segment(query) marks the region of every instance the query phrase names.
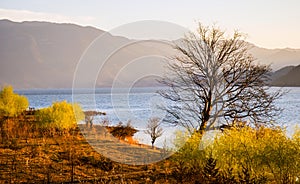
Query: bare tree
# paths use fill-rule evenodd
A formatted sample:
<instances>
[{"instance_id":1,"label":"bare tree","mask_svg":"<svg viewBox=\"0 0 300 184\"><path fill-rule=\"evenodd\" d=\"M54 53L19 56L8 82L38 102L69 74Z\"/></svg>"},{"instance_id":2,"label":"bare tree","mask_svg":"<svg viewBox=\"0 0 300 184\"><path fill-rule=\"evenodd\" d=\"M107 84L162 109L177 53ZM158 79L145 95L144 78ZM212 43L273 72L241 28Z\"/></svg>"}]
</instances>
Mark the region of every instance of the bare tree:
<instances>
[{"instance_id":1,"label":"bare tree","mask_svg":"<svg viewBox=\"0 0 300 184\"><path fill-rule=\"evenodd\" d=\"M196 131L203 133L204 130L215 128L221 122L227 124L231 124L238 121L247 121L256 125L271 122L277 114L279 110L274 106L274 101L282 95L281 91L271 92L267 84L269 74L271 70L269 66L261 65L257 64L252 56L248 54L249 44L243 40L243 35L236 31L232 37L226 37L225 32L214 26L210 27L206 27L200 24L196 33L190 33L183 39L177 43L175 47L180 54L170 59L168 66L169 72L160 82L169 87L165 90L158 91L162 96L171 101L169 106L165 108L167 115L165 120L174 125L180 125L186 128L191 132Z\"/></svg>"},{"instance_id":2,"label":"bare tree","mask_svg":"<svg viewBox=\"0 0 300 184\"><path fill-rule=\"evenodd\" d=\"M107 115L106 114L105 112L91 111L86 111L84 112L86 125L87 129L88 127L92 128L93 126L93 121L95 116L103 115Z\"/></svg>"},{"instance_id":3,"label":"bare tree","mask_svg":"<svg viewBox=\"0 0 300 184\"><path fill-rule=\"evenodd\" d=\"M151 139L152 148L154 148L154 144L157 138L162 136L163 132L162 126L161 128L159 121L160 123L160 119L158 118L150 118L147 125L147 129L145 131L146 134L150 135Z\"/></svg>"}]
</instances>

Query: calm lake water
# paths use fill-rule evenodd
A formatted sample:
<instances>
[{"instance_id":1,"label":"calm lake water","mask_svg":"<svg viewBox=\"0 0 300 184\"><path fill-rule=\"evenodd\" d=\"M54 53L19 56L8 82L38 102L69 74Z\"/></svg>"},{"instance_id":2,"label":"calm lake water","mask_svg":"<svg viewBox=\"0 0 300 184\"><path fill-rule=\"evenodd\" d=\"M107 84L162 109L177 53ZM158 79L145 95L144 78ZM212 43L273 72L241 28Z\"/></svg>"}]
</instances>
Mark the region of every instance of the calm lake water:
<instances>
[{"instance_id":1,"label":"calm lake water","mask_svg":"<svg viewBox=\"0 0 300 184\"><path fill-rule=\"evenodd\" d=\"M157 108L158 105L163 105L164 101L156 92L160 88L135 88L128 91L125 89L117 89L112 91L108 88L100 88L95 90L95 95L86 90L82 90L72 95L72 89L58 89L36 90L16 90L16 92L27 97L31 106L37 109L49 106L55 101L67 100L69 102L79 102L84 110L96 110L106 112L107 116L101 116L95 120L95 123L99 123L105 119L109 120L113 124L118 124L120 121L125 123L130 120L132 125L136 128L140 130L135 136L135 138L144 143L150 144L149 138L143 132L146 126L148 119L152 117L163 117L165 113ZM287 127L288 134L291 134L295 125L300 124L300 88L282 88L285 90L290 91L280 99L276 101L276 104L284 110L278 118L278 123L282 126ZM164 127L166 130L161 138L157 139L157 145L162 146L166 140L171 140L174 136L173 132L177 129L173 127ZM275 90L279 88L271 88L271 90Z\"/></svg>"}]
</instances>

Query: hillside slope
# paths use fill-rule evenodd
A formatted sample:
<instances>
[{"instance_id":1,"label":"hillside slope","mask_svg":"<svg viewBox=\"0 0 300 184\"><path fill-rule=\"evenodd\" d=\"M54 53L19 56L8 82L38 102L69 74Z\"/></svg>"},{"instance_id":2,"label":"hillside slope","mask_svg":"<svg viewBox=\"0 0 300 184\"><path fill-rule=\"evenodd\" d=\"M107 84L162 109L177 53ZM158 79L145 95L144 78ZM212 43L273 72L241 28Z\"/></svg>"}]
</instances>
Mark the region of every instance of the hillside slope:
<instances>
[{"instance_id":1,"label":"hillside slope","mask_svg":"<svg viewBox=\"0 0 300 184\"><path fill-rule=\"evenodd\" d=\"M281 76L279 76L273 80L272 85L276 86L289 87L293 86L298 87L300 86L300 65L288 69L291 70Z\"/></svg>"},{"instance_id":2,"label":"hillside slope","mask_svg":"<svg viewBox=\"0 0 300 184\"><path fill-rule=\"evenodd\" d=\"M6 84L10 84L19 88L40 88L63 87L69 86L70 81L72 81L74 72L76 65L80 58L81 54L94 39L103 32L103 31L90 27L83 27L72 24L59 24L43 22L29 22L17 23L6 20L1 20L0 25L0 85Z\"/></svg>"}]
</instances>

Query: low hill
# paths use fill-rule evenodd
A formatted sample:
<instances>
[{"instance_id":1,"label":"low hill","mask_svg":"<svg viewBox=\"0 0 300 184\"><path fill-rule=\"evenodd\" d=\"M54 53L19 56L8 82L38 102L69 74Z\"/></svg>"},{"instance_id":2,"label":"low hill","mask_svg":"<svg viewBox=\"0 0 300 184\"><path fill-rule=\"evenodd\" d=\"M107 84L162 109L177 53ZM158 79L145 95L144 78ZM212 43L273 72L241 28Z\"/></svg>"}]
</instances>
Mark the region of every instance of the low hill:
<instances>
[{"instance_id":1,"label":"low hill","mask_svg":"<svg viewBox=\"0 0 300 184\"><path fill-rule=\"evenodd\" d=\"M272 73L272 81L280 80L280 78L286 75L292 70L296 67L294 66L288 66L284 67Z\"/></svg>"},{"instance_id":2,"label":"low hill","mask_svg":"<svg viewBox=\"0 0 300 184\"><path fill-rule=\"evenodd\" d=\"M294 66L286 67L274 73L277 73L276 77L273 78L272 85L275 86L290 87L294 86L295 87L300 87L300 65L296 66Z\"/></svg>"}]
</instances>

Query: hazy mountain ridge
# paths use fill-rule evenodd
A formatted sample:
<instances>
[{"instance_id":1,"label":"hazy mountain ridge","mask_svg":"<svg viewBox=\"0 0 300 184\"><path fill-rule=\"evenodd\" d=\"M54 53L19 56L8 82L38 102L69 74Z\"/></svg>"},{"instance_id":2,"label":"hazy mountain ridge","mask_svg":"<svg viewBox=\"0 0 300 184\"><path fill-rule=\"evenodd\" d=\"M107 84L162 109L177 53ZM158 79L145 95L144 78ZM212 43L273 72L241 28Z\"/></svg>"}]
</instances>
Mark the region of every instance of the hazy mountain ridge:
<instances>
[{"instance_id":1,"label":"hazy mountain ridge","mask_svg":"<svg viewBox=\"0 0 300 184\"><path fill-rule=\"evenodd\" d=\"M295 66L299 64L300 64L300 49L293 49L289 48L279 49L269 49L253 46L250 52L259 62L266 64L270 64L274 71L281 69L283 67L292 65Z\"/></svg>"},{"instance_id":2,"label":"hazy mountain ridge","mask_svg":"<svg viewBox=\"0 0 300 184\"><path fill-rule=\"evenodd\" d=\"M18 23L7 20L0 20L0 85L10 84L17 88L68 88L72 87L73 78L76 66L82 54L92 41L104 32L104 31L91 27L84 27L73 24L63 24L44 22L26 22ZM174 54L174 51L166 47L162 44L153 45L153 43L142 43L130 46L122 50L110 58L110 64L104 67L97 81L98 87L111 85L114 79L122 67L125 67L132 59L143 56L150 49L152 53L159 55L163 53ZM253 46L250 52L260 63L267 64L271 64L272 68L277 69L287 66L300 64L300 49L266 49ZM282 81L295 81L288 84L300 84L300 79L297 74L298 67L289 67L290 70L287 69L273 73L273 81L275 85L283 85ZM163 72L161 66L155 66L150 64L142 66L141 70L134 68L126 73L121 73L119 83L125 83L137 77L138 72L142 73L147 71L149 68ZM108 47L128 40L127 38L109 35L105 41ZM141 82L141 86L153 85L155 84L148 78Z\"/></svg>"}]
</instances>

